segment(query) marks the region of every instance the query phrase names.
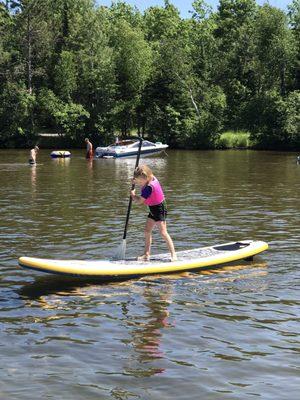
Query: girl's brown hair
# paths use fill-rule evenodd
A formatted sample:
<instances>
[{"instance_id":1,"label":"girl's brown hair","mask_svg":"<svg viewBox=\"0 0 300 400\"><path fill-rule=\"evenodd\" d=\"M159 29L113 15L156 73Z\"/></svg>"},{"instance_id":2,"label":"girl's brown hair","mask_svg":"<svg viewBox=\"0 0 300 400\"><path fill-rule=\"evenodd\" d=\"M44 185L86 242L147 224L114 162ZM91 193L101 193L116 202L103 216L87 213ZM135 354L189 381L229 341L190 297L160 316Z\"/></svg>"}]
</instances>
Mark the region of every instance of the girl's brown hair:
<instances>
[{"instance_id":1,"label":"girl's brown hair","mask_svg":"<svg viewBox=\"0 0 300 400\"><path fill-rule=\"evenodd\" d=\"M134 172L134 178L141 178L139 177L149 180L153 177L153 173L151 169L146 165L142 165L142 166L137 167Z\"/></svg>"}]
</instances>

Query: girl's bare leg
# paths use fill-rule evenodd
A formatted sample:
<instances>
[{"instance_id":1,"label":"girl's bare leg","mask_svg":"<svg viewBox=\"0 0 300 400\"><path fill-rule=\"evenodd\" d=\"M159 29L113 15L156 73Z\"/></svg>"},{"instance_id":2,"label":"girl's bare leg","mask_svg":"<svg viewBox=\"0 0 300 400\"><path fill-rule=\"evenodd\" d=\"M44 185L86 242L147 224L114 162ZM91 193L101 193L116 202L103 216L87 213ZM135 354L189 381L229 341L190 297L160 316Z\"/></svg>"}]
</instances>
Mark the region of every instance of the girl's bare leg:
<instances>
[{"instance_id":1,"label":"girl's bare leg","mask_svg":"<svg viewBox=\"0 0 300 400\"><path fill-rule=\"evenodd\" d=\"M155 225L155 221L150 218L147 218L147 220L144 232L145 238L145 248L144 253L142 256L138 257L138 260L145 261L149 260L150 259L150 255L152 240L152 231Z\"/></svg>"},{"instance_id":2,"label":"girl's bare leg","mask_svg":"<svg viewBox=\"0 0 300 400\"><path fill-rule=\"evenodd\" d=\"M167 228L166 221L159 221L157 223L160 233L162 237L166 242L171 255L171 261L176 261L177 259L177 258L173 242L170 236L167 231Z\"/></svg>"}]
</instances>

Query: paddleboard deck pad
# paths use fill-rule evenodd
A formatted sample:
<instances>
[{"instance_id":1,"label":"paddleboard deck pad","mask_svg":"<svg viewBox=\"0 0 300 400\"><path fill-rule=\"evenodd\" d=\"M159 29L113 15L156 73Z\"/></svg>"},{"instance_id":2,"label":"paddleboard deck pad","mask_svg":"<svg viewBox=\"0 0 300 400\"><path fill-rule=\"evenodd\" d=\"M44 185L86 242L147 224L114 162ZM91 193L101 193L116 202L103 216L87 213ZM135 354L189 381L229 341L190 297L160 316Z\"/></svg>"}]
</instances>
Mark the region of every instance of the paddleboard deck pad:
<instances>
[{"instance_id":1,"label":"paddleboard deck pad","mask_svg":"<svg viewBox=\"0 0 300 400\"><path fill-rule=\"evenodd\" d=\"M47 273L86 277L110 278L117 277L121 278L132 277L154 274L175 273L202 269L234 261L246 259L250 259L268 248L268 244L262 241L243 240L239 242L233 242L212 246L177 252L178 261L170 261L170 254L160 254L151 256L150 261L138 261L134 258L123 260L95 260L91 261L77 260L56 260L26 257L19 257L19 266L26 268Z\"/></svg>"}]
</instances>

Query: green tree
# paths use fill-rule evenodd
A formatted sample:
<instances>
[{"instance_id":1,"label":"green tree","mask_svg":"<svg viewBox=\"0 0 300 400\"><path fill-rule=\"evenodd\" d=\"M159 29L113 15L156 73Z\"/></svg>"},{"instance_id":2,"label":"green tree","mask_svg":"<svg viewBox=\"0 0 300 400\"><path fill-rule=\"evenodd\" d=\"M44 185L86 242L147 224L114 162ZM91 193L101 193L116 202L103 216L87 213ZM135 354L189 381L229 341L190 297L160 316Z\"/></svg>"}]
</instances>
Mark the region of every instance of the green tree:
<instances>
[{"instance_id":1,"label":"green tree","mask_svg":"<svg viewBox=\"0 0 300 400\"><path fill-rule=\"evenodd\" d=\"M159 41L165 37L169 38L173 36L177 36L180 22L180 17L178 9L167 0L164 0L164 7L151 7L145 11L144 18L144 28L146 33L147 41L154 42Z\"/></svg>"},{"instance_id":2,"label":"green tree","mask_svg":"<svg viewBox=\"0 0 300 400\"><path fill-rule=\"evenodd\" d=\"M110 43L111 28L110 11L104 8L100 8L94 12L91 12L88 24L83 24L78 32L78 37L77 41L81 43L76 55L78 69L77 92L76 98L85 108L89 112L90 116L87 126L90 137L98 136L97 140L105 141L107 137L113 136L114 122L115 124L113 110L115 106L116 92L117 88L116 81L116 71L114 51Z\"/></svg>"},{"instance_id":3,"label":"green tree","mask_svg":"<svg viewBox=\"0 0 300 400\"><path fill-rule=\"evenodd\" d=\"M134 29L125 21L121 20L115 28L114 42L116 73L116 83L117 87L116 98L116 106L114 107L115 119L115 127L121 131L125 136L136 123L136 117L141 95L150 76L152 65L152 53L150 47L144 38L143 34L138 28Z\"/></svg>"},{"instance_id":4,"label":"green tree","mask_svg":"<svg viewBox=\"0 0 300 400\"><path fill-rule=\"evenodd\" d=\"M59 61L55 68L54 72L55 86L56 92L59 93L60 97L66 101L71 101L71 96L75 91L77 87L77 70L76 66L75 57L73 53L69 51L63 50L60 55Z\"/></svg>"},{"instance_id":5,"label":"green tree","mask_svg":"<svg viewBox=\"0 0 300 400\"><path fill-rule=\"evenodd\" d=\"M70 101L66 102L63 101L54 94L52 90L44 89L40 91L38 98L38 111L40 115L40 120L43 124L51 127L57 130L62 134L64 134L73 141L81 142L84 137L84 130L90 115L81 104L77 104Z\"/></svg>"},{"instance_id":6,"label":"green tree","mask_svg":"<svg viewBox=\"0 0 300 400\"><path fill-rule=\"evenodd\" d=\"M9 64L12 56L11 52L10 39L10 34L12 29L13 21L7 9L3 3L0 3L0 85L7 81L9 77Z\"/></svg>"},{"instance_id":7,"label":"green tree","mask_svg":"<svg viewBox=\"0 0 300 400\"><path fill-rule=\"evenodd\" d=\"M253 54L253 41L251 28L256 14L257 7L254 0L221 0L217 12L212 16L215 22L215 27L214 34L216 43L216 47L214 53L214 81L220 85L226 95L227 103L225 125L227 129L233 128L234 129L238 128L241 122L240 110L242 104L246 101L249 96L249 80L251 80L251 74Z\"/></svg>"},{"instance_id":8,"label":"green tree","mask_svg":"<svg viewBox=\"0 0 300 400\"><path fill-rule=\"evenodd\" d=\"M69 138L78 142L82 141L85 136L84 131L87 121L89 117L89 114L84 108L81 104L77 104L71 102L67 103L64 103L62 107L53 114L58 126L64 134L65 132Z\"/></svg>"},{"instance_id":9,"label":"green tree","mask_svg":"<svg viewBox=\"0 0 300 400\"><path fill-rule=\"evenodd\" d=\"M291 85L291 80L293 75L292 71L295 57L295 41L290 29L289 30L287 17L283 11L265 4L263 7L260 7L255 20L254 31L255 29L255 65L254 63L255 73L254 78L257 93L272 90L278 90L281 95L285 95L287 91L287 87Z\"/></svg>"},{"instance_id":10,"label":"green tree","mask_svg":"<svg viewBox=\"0 0 300 400\"><path fill-rule=\"evenodd\" d=\"M292 149L300 149L300 90L294 91L289 94L285 100L285 117L283 129L284 133L285 133L287 146Z\"/></svg>"},{"instance_id":11,"label":"green tree","mask_svg":"<svg viewBox=\"0 0 300 400\"><path fill-rule=\"evenodd\" d=\"M125 21L133 28L141 28L142 24L142 16L137 7L133 7L124 1L119 0L117 1L113 1L109 10L109 18L112 27L117 24L121 21Z\"/></svg>"},{"instance_id":12,"label":"green tree","mask_svg":"<svg viewBox=\"0 0 300 400\"><path fill-rule=\"evenodd\" d=\"M145 12L144 19L145 31L153 52L153 70L149 81L143 93L141 104L141 123L143 134L147 133L151 139L163 140L172 145L176 144L176 139L179 135L184 117L187 109L191 107L189 86L187 82L190 76L190 70L188 58L188 49L184 46L188 44L187 36L188 28L180 19L178 10L166 0L164 7L152 7Z\"/></svg>"},{"instance_id":13,"label":"green tree","mask_svg":"<svg viewBox=\"0 0 300 400\"><path fill-rule=\"evenodd\" d=\"M294 82L294 87L296 90L300 90L300 0L293 0L291 4L288 7L288 13L289 23L291 27L291 31L296 45L296 48L297 54L295 58L294 74L295 84Z\"/></svg>"},{"instance_id":14,"label":"green tree","mask_svg":"<svg viewBox=\"0 0 300 400\"><path fill-rule=\"evenodd\" d=\"M9 82L2 88L0 96L0 125L1 129L0 140L0 146L3 147L26 145L33 135L33 122L32 120L33 110L35 106L35 96L29 93L25 86Z\"/></svg>"}]
</instances>

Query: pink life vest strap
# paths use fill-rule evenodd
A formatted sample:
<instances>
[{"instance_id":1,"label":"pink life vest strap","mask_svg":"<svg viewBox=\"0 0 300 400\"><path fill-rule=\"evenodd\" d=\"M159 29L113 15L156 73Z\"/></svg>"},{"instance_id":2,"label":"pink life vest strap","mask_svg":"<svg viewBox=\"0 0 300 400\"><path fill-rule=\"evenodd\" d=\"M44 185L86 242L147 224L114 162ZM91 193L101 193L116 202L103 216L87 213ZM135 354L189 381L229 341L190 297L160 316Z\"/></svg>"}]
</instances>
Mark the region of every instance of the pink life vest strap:
<instances>
[{"instance_id":1,"label":"pink life vest strap","mask_svg":"<svg viewBox=\"0 0 300 400\"><path fill-rule=\"evenodd\" d=\"M151 206L157 205L163 202L165 198L164 195L163 190L159 182L156 177L153 177L152 181L150 182L149 182L148 186L151 186L152 190L151 194L146 200L145 198L144 204Z\"/></svg>"}]
</instances>

